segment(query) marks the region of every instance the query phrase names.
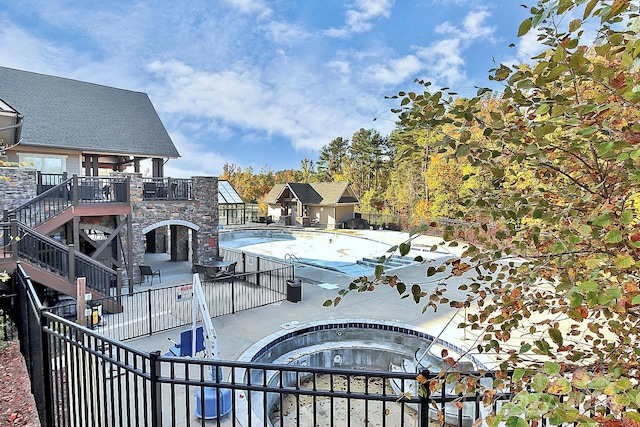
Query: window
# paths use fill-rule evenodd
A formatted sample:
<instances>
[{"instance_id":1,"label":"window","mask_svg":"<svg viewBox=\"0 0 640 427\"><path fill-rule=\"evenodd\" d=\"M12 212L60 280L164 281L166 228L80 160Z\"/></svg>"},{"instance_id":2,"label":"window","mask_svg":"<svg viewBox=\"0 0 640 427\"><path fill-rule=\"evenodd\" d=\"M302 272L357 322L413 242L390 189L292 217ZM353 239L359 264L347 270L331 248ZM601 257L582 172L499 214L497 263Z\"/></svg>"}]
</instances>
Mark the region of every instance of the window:
<instances>
[{"instance_id":1,"label":"window","mask_svg":"<svg viewBox=\"0 0 640 427\"><path fill-rule=\"evenodd\" d=\"M43 173L50 174L61 174L66 171L66 164L67 156L49 155L43 155L20 153L19 156L19 162L24 163L27 167L31 167L36 169Z\"/></svg>"}]
</instances>

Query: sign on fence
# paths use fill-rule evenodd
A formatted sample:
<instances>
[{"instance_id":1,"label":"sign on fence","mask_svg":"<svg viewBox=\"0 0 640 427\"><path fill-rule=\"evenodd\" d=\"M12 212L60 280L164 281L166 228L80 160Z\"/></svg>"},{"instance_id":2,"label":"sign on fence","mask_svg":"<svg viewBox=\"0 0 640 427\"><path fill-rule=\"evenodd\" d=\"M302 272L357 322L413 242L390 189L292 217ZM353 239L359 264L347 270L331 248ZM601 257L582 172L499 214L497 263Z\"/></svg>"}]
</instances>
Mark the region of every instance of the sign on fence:
<instances>
[{"instance_id":1,"label":"sign on fence","mask_svg":"<svg viewBox=\"0 0 640 427\"><path fill-rule=\"evenodd\" d=\"M178 302L189 301L193 299L193 285L186 285L182 286L177 287L177 300Z\"/></svg>"}]
</instances>

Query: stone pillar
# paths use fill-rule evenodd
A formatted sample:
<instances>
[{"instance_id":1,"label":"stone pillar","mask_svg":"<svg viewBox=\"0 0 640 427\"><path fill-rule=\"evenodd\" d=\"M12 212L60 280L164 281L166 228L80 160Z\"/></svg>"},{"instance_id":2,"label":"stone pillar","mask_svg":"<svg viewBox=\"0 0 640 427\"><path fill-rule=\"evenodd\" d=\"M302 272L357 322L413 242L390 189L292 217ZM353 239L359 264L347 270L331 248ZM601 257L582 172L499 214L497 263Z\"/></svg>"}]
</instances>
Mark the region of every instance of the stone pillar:
<instances>
[{"instance_id":1,"label":"stone pillar","mask_svg":"<svg viewBox=\"0 0 640 427\"><path fill-rule=\"evenodd\" d=\"M196 203L197 209L196 214L200 228L196 238L197 242L193 258L193 263L204 262L210 259L214 259L219 254L218 227L218 179L215 177L192 177L193 186L192 189L192 197Z\"/></svg>"},{"instance_id":2,"label":"stone pillar","mask_svg":"<svg viewBox=\"0 0 640 427\"><path fill-rule=\"evenodd\" d=\"M189 261L189 230L187 227L171 225L171 261Z\"/></svg>"}]
</instances>

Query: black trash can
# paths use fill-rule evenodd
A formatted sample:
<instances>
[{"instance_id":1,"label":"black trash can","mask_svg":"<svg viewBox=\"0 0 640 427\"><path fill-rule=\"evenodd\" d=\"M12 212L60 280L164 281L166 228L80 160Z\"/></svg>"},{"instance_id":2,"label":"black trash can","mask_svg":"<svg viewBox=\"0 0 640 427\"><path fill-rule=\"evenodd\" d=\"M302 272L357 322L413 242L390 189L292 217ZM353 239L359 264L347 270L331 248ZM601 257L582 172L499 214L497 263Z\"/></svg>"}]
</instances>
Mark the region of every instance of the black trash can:
<instances>
[{"instance_id":1,"label":"black trash can","mask_svg":"<svg viewBox=\"0 0 640 427\"><path fill-rule=\"evenodd\" d=\"M301 279L288 279L287 282L287 301L296 303L302 300L302 283Z\"/></svg>"}]
</instances>

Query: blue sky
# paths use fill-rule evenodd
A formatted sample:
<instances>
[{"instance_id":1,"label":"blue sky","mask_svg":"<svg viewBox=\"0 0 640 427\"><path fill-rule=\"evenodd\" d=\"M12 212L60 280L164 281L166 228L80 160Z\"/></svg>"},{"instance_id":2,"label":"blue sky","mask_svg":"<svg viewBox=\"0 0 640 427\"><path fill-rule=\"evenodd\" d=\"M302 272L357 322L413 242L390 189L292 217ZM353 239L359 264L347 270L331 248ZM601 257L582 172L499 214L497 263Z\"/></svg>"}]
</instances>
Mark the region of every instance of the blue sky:
<instances>
[{"instance_id":1,"label":"blue sky","mask_svg":"<svg viewBox=\"0 0 640 427\"><path fill-rule=\"evenodd\" d=\"M317 161L318 150L336 137L350 138L359 128L374 129L387 136L393 128L391 109L398 105L384 97L402 90L419 90L413 79L432 80L434 87L450 87L463 95L475 94L474 86L488 86L488 70L498 63L523 62L539 49L534 37L516 38L518 25L529 14L520 4L535 4L532 0L256 0L125 1L23 0L0 4L0 65L148 93L182 157L167 163L164 174L171 176L220 175L224 163L261 170L299 169L302 158Z\"/></svg>"}]
</instances>

